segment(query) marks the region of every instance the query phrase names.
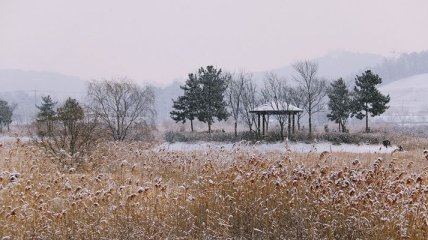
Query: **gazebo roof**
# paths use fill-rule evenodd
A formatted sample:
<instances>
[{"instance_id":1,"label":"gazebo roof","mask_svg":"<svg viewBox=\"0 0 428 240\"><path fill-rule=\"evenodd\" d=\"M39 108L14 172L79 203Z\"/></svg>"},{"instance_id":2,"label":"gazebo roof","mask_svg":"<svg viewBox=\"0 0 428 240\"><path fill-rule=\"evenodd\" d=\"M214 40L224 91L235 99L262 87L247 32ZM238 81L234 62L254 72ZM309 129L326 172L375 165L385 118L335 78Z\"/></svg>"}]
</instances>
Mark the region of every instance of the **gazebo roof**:
<instances>
[{"instance_id":1,"label":"gazebo roof","mask_svg":"<svg viewBox=\"0 0 428 240\"><path fill-rule=\"evenodd\" d=\"M273 102L263 104L257 107L250 111L252 113L256 113L275 114L284 114L302 112L303 110L293 105L280 101L274 102L276 101L271 101Z\"/></svg>"}]
</instances>

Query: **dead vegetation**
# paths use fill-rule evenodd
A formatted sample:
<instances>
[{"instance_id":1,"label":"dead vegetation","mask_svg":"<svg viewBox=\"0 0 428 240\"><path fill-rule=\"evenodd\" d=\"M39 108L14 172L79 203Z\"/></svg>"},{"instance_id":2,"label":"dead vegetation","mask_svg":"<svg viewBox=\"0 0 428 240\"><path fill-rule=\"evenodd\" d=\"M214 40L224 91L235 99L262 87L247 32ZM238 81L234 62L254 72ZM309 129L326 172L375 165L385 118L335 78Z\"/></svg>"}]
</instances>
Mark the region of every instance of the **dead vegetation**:
<instances>
[{"instance_id":1,"label":"dead vegetation","mask_svg":"<svg viewBox=\"0 0 428 240\"><path fill-rule=\"evenodd\" d=\"M196 152L183 152L153 151L150 145L135 143L103 143L76 168L64 169L41 149L30 144L16 144L3 146L0 150L0 236L18 239L166 239L223 239L227 238L248 239L397 239L401 238L428 239L428 178L427 174L428 164L422 149L403 152L397 155L377 154L326 153L321 156L317 153L299 154L291 152L284 153L274 152L243 151L236 147L231 150L207 150Z\"/></svg>"}]
</instances>

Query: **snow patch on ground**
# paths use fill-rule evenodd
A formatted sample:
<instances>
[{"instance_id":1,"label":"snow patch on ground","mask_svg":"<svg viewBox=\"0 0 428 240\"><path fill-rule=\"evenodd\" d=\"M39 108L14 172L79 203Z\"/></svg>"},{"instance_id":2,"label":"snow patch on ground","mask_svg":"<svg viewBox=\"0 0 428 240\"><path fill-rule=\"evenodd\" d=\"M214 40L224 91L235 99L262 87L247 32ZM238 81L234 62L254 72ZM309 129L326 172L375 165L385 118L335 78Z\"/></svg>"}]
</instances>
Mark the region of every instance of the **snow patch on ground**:
<instances>
[{"instance_id":1,"label":"snow patch on ground","mask_svg":"<svg viewBox=\"0 0 428 240\"><path fill-rule=\"evenodd\" d=\"M287 148L285 143L274 143L252 144L233 143L205 142L189 143L178 142L174 143L164 143L154 148L155 151L160 151L183 152L216 150L231 151L238 150L250 151L269 152L273 151L286 152ZM311 144L303 143L293 143L288 143L288 148L293 152L305 153L314 152L320 153L324 151L359 153L391 153L396 147L394 146L387 148L380 145L369 145L363 144L359 145L355 144L345 144L337 145L327 142L323 142Z\"/></svg>"},{"instance_id":2,"label":"snow patch on ground","mask_svg":"<svg viewBox=\"0 0 428 240\"><path fill-rule=\"evenodd\" d=\"M19 137L4 135L0 135L0 143L11 143L16 142L18 138L22 141L26 142L31 140L33 138L29 137Z\"/></svg>"}]
</instances>

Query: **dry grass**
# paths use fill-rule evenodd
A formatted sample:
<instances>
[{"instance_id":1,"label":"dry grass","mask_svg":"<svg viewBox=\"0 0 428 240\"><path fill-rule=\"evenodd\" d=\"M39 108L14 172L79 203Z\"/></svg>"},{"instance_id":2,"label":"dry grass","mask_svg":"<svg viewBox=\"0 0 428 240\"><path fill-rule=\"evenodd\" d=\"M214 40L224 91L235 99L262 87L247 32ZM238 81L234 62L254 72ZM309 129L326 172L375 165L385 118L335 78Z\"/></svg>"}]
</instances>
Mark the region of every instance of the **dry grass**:
<instances>
[{"instance_id":1,"label":"dry grass","mask_svg":"<svg viewBox=\"0 0 428 240\"><path fill-rule=\"evenodd\" d=\"M77 169L60 167L40 149L32 145L19 143L0 147L0 236L20 239L200 239L261 239L397 239L401 238L428 239L428 189L427 162L422 149L391 155L333 153L287 154L272 152L264 154L256 151L243 151L237 147L230 151L170 152L149 150L151 146L135 143L104 143Z\"/></svg>"}]
</instances>

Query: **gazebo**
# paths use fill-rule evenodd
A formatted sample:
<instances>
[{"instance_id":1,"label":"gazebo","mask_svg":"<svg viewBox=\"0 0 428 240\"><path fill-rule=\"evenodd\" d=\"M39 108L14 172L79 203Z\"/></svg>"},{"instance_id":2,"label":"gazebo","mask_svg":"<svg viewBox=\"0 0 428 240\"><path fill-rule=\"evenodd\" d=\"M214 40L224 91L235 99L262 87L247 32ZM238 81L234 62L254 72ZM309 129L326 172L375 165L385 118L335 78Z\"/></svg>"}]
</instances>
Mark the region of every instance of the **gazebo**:
<instances>
[{"instance_id":1,"label":"gazebo","mask_svg":"<svg viewBox=\"0 0 428 240\"><path fill-rule=\"evenodd\" d=\"M295 115L303 111L304 110L285 102L276 100L259 106L249 112L257 114L258 124L258 133L260 136L260 131L261 117L262 119L262 135L265 135L268 129L268 121L266 121L266 116L275 115L284 115L288 116L288 136L295 132Z\"/></svg>"}]
</instances>

